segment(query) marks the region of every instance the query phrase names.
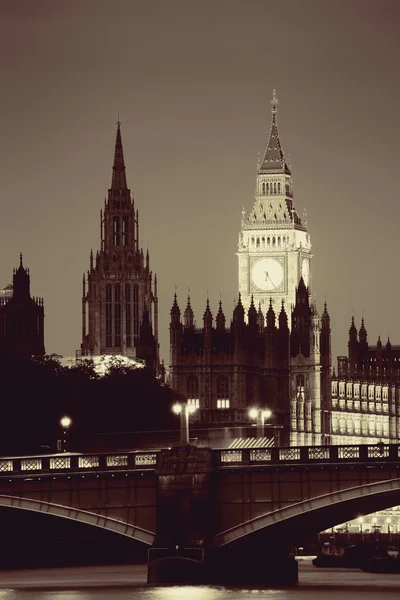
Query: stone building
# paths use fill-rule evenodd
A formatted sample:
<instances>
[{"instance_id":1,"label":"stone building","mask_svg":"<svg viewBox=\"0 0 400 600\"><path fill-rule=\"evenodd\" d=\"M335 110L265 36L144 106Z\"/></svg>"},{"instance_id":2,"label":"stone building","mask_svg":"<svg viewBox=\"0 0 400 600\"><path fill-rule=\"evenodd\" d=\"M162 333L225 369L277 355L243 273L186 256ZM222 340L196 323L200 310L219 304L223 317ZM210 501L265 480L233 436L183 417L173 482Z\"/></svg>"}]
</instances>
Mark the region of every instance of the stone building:
<instances>
[{"instance_id":1,"label":"stone building","mask_svg":"<svg viewBox=\"0 0 400 600\"><path fill-rule=\"evenodd\" d=\"M123 355L134 359L141 358L145 360L148 367L158 373L159 367L157 278L151 274L149 252L144 253L139 241L139 215L127 183L120 124L118 121L117 128L111 186L100 217L101 246L94 257L93 250L90 254L90 267L88 273L83 275L82 320L82 335L81 354L85 356L108 355Z\"/></svg>"},{"instance_id":2,"label":"stone building","mask_svg":"<svg viewBox=\"0 0 400 600\"><path fill-rule=\"evenodd\" d=\"M12 296L4 294L0 298L0 351L20 356L45 355L44 340L44 305L43 298L31 297L30 290L30 276L29 269L24 268L21 253L19 267L13 272L13 285L7 288L12 290Z\"/></svg>"},{"instance_id":3,"label":"stone building","mask_svg":"<svg viewBox=\"0 0 400 600\"><path fill-rule=\"evenodd\" d=\"M338 357L338 372L332 378L332 420L331 443L336 444L348 444L400 443L400 346L391 344L390 339L384 346L379 337L376 346L368 345L367 332L363 318L358 332L352 317L348 343L348 356Z\"/></svg>"},{"instance_id":4,"label":"stone building","mask_svg":"<svg viewBox=\"0 0 400 600\"><path fill-rule=\"evenodd\" d=\"M231 321L227 326L221 302L214 322L208 301L203 317L203 328L196 328L189 297L182 319L176 295L171 311L170 335L171 351L170 382L172 387L198 408L196 419L206 424L249 425L249 409L253 407L268 408L273 413L269 425L274 430L276 442L285 445L317 445L324 442L329 422L327 416L330 406L330 320L326 307L320 320L314 305L309 305L309 292L301 277L296 293L296 303L291 316L291 331L288 324L288 318L282 303L279 315L275 314L271 301L265 318L260 307L256 309L252 299L246 315L240 295Z\"/></svg>"},{"instance_id":5,"label":"stone building","mask_svg":"<svg viewBox=\"0 0 400 600\"><path fill-rule=\"evenodd\" d=\"M291 172L281 146L277 123L277 100L274 92L272 103L272 119L268 142L264 155L258 166L254 207L246 218L243 208L238 248L238 268L239 298L230 324L226 322L221 303L214 322L208 302L203 318L203 328L196 328L189 298L182 320L176 296L171 312L170 337L171 348L170 385L198 407L196 418L205 423L249 424L248 409L253 406L272 410L271 426L275 428L277 444L312 445L324 443L329 432L331 360L330 341L330 320L326 307L320 319L315 304L311 302L311 242L305 221L298 216L294 203Z\"/></svg>"}]
</instances>

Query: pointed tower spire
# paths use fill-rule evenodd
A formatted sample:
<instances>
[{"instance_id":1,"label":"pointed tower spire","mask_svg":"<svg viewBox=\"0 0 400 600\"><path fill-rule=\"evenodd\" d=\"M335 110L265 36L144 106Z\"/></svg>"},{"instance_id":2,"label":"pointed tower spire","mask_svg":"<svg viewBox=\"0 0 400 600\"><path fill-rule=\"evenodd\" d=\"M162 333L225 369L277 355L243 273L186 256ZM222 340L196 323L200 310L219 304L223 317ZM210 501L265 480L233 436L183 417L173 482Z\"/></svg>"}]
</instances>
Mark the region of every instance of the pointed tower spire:
<instances>
[{"instance_id":1,"label":"pointed tower spire","mask_svg":"<svg viewBox=\"0 0 400 600\"><path fill-rule=\"evenodd\" d=\"M265 325L265 321L263 313L261 307L261 302L259 302L259 307L257 315L257 322L259 329L260 333L262 333L264 329Z\"/></svg>"},{"instance_id":2,"label":"pointed tower spire","mask_svg":"<svg viewBox=\"0 0 400 600\"><path fill-rule=\"evenodd\" d=\"M273 97L271 101L271 105L272 119L269 139L259 171L266 172L282 173L291 174L282 149L279 136L277 122L277 108L278 100L276 97L276 91L274 88L273 93Z\"/></svg>"},{"instance_id":3,"label":"pointed tower spire","mask_svg":"<svg viewBox=\"0 0 400 600\"><path fill-rule=\"evenodd\" d=\"M187 300L187 305L184 314L184 327L187 328L192 328L194 325L194 315L193 310L191 306L191 302L190 295L188 295Z\"/></svg>"},{"instance_id":4,"label":"pointed tower spire","mask_svg":"<svg viewBox=\"0 0 400 600\"><path fill-rule=\"evenodd\" d=\"M111 189L115 191L126 190L127 186L125 166L124 160L122 140L120 128L121 124L118 118L117 125L117 129L115 146L113 168L112 176Z\"/></svg>"},{"instance_id":5,"label":"pointed tower spire","mask_svg":"<svg viewBox=\"0 0 400 600\"><path fill-rule=\"evenodd\" d=\"M219 307L218 312L216 316L216 329L219 331L223 331L225 328L225 322L226 322L224 313L222 307L222 302L220 299L219 303Z\"/></svg>"}]
</instances>

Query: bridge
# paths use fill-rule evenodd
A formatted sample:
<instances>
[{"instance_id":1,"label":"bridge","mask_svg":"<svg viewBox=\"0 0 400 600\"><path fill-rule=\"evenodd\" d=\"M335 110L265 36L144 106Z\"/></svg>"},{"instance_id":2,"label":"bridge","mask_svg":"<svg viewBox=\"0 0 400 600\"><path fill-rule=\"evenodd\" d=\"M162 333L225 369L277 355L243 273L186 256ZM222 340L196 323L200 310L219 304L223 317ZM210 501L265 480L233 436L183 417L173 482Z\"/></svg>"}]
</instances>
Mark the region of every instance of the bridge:
<instances>
[{"instance_id":1,"label":"bridge","mask_svg":"<svg viewBox=\"0 0 400 600\"><path fill-rule=\"evenodd\" d=\"M271 577L291 584L297 579L296 567L288 557L289 549L305 535L312 534L358 516L400 504L400 445L377 445L237 449L219 450L190 446L181 446L163 450L102 454L69 454L0 458L0 506L18 510L37 511L55 517L75 520L134 539L150 547L149 581L184 578L221 583L271 583ZM196 559L205 556L201 569Z\"/></svg>"}]
</instances>

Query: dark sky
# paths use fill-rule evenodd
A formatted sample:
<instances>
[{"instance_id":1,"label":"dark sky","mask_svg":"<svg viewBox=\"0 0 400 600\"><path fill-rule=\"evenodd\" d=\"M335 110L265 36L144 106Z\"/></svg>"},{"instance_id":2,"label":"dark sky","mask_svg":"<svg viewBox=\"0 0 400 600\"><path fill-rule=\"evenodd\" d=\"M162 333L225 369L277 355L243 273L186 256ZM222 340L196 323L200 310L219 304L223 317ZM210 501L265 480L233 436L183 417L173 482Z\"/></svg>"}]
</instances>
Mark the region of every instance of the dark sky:
<instances>
[{"instance_id":1,"label":"dark sky","mask_svg":"<svg viewBox=\"0 0 400 600\"><path fill-rule=\"evenodd\" d=\"M176 283L182 308L190 285L197 323L201 322L208 290L214 315L221 292L226 315L230 320L237 289L237 243L242 206L251 209L254 199L257 154L265 149L269 132L271 90L276 87L279 104L278 122L284 151L291 155L296 209L301 214L306 207L313 250L313 290L320 310L326 295L332 320L334 356L346 352L347 334L353 309L358 327L363 313L371 343L375 344L378 334L400 344L399 295L399 121L400 3L396 0L119 0L2 0L0 4L1 127L0 132L0 196L2 207L0 227L0 288L10 282L21 250L31 271L31 293L45 297L46 352L72 354L81 342L81 273L89 268L89 251L99 247L99 213L110 182L117 113L121 117L128 181L139 209L142 244L150 250L151 267L158 273L162 356L169 357L168 316Z\"/></svg>"}]
</instances>

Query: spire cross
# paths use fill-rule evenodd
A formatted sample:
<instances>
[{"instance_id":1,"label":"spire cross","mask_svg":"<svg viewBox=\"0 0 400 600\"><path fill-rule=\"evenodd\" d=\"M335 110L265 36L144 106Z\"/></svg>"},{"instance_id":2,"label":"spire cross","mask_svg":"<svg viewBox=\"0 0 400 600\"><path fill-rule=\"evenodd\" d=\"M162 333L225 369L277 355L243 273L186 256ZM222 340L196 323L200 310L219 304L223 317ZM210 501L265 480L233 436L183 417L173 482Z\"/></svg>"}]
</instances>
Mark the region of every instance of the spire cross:
<instances>
[{"instance_id":1,"label":"spire cross","mask_svg":"<svg viewBox=\"0 0 400 600\"><path fill-rule=\"evenodd\" d=\"M276 91L277 90L273 89L273 97L271 101L272 108L271 110L272 114L276 114L277 110L277 105L279 102L277 98L276 97Z\"/></svg>"},{"instance_id":2,"label":"spire cross","mask_svg":"<svg viewBox=\"0 0 400 600\"><path fill-rule=\"evenodd\" d=\"M117 119L117 123L116 123L119 128L121 124L120 119L120 115L118 112Z\"/></svg>"}]
</instances>

